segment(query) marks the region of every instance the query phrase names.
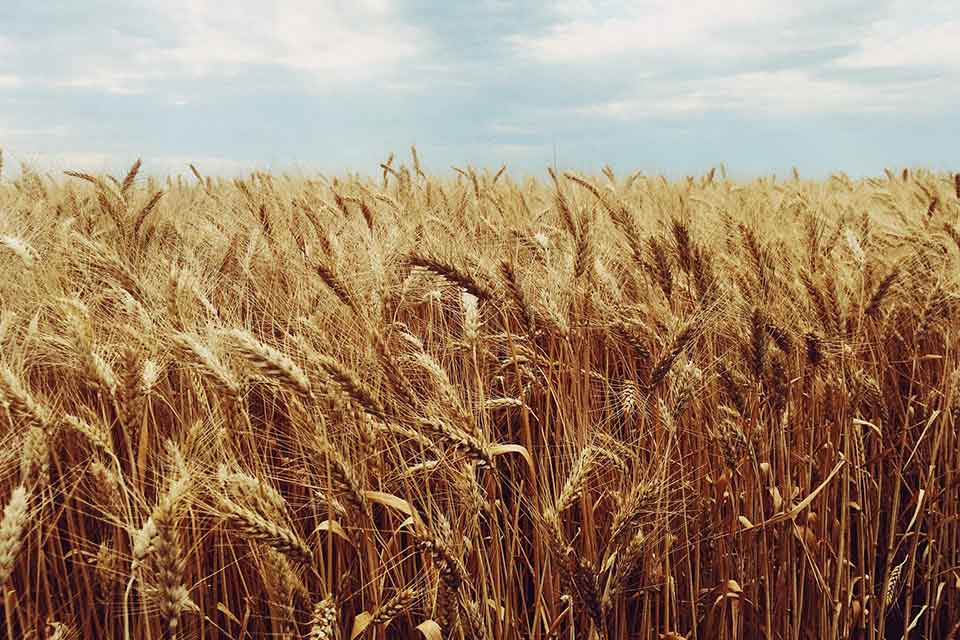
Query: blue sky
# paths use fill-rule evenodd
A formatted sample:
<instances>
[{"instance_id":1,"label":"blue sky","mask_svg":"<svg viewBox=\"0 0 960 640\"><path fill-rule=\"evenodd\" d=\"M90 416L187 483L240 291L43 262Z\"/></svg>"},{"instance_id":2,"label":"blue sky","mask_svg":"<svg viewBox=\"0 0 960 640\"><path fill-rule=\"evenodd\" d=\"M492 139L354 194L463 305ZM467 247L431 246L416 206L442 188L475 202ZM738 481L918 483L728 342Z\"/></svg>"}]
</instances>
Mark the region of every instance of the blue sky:
<instances>
[{"instance_id":1,"label":"blue sky","mask_svg":"<svg viewBox=\"0 0 960 640\"><path fill-rule=\"evenodd\" d=\"M850 0L794 2L690 0L624 3L584 0L543 3L503 0L428 2L420 0L287 1L137 0L5 0L0 25L0 142L9 165L25 161L42 170L118 170L140 155L153 173L182 172L193 161L205 172L233 174L251 168L329 172L351 170L372 174L391 150L405 155L415 142L429 170L444 174L452 164L497 167L503 163L520 173L542 173L557 152L560 166L594 172L607 163L619 172L699 173L722 161L737 174L785 173L794 165L807 175L879 173L886 166L923 166L946 170L960 169L960 16L953 1Z\"/></svg>"}]
</instances>

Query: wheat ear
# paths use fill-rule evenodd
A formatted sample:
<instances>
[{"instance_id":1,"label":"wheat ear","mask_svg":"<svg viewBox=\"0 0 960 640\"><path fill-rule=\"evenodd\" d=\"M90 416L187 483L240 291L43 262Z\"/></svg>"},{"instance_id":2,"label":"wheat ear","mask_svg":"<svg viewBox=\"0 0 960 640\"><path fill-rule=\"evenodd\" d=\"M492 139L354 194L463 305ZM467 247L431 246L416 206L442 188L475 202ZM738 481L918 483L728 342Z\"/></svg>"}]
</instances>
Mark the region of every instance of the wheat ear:
<instances>
[{"instance_id":1,"label":"wheat ear","mask_svg":"<svg viewBox=\"0 0 960 640\"><path fill-rule=\"evenodd\" d=\"M2 521L0 521L0 587L4 587L13 571L15 563L23 542L23 531L27 521L29 492L25 486L21 484L14 489L4 511Z\"/></svg>"}]
</instances>

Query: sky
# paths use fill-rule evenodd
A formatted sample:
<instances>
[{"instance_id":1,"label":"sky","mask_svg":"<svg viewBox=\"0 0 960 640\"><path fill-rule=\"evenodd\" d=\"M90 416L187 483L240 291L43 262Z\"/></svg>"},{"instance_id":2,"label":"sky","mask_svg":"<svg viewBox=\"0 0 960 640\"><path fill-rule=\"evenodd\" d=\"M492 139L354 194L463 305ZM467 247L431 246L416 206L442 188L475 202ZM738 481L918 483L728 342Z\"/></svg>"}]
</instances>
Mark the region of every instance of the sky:
<instances>
[{"instance_id":1,"label":"sky","mask_svg":"<svg viewBox=\"0 0 960 640\"><path fill-rule=\"evenodd\" d=\"M549 165L595 173L606 164L619 173L699 174L722 162L730 172L748 175L786 174L794 166L807 175L882 173L883 167L922 166L938 170L960 170L960 17L955 1L848 0L795 2L688 0L618 3L595 0L565 0L543 3L505 0L442 1L408 0L235 0L227 5L209 0L4 0L0 28L0 141L9 171L25 161L38 170L121 171L139 156L152 173L183 173L192 161L203 173L232 175L253 169L307 173L356 171L373 175L391 151L406 157L415 143L428 171L445 175L452 165L498 168L503 163L516 173L542 174Z\"/></svg>"}]
</instances>

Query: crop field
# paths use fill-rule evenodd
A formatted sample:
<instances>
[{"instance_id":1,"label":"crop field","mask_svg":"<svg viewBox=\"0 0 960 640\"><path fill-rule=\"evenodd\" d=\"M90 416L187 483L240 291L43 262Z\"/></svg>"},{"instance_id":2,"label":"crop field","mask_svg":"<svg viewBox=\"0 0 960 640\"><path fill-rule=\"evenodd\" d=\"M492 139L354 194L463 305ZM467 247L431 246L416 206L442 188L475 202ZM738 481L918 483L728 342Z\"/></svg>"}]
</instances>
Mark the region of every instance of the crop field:
<instances>
[{"instance_id":1,"label":"crop field","mask_svg":"<svg viewBox=\"0 0 960 640\"><path fill-rule=\"evenodd\" d=\"M425 174L414 149L409 159L390 158L368 175L214 177L195 167L169 179L139 174L139 161L126 176L23 172L0 183L0 637L45 639L576 639L621 640L958 638L960 617L960 176L899 168L876 178L729 178L721 168L687 179L546 170L538 179L464 167L439 178Z\"/></svg>"}]
</instances>

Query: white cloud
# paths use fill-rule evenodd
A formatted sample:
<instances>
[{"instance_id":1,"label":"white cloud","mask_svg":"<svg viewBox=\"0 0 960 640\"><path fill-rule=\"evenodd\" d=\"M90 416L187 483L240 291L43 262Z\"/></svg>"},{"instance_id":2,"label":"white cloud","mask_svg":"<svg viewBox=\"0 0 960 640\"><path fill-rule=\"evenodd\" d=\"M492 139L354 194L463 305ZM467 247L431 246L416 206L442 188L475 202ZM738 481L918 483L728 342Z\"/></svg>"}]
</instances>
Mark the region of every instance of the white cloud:
<instances>
[{"instance_id":1,"label":"white cloud","mask_svg":"<svg viewBox=\"0 0 960 640\"><path fill-rule=\"evenodd\" d=\"M271 3L249 0L236 1L229 12L223 11L222 4L211 0L179 0L171 14L176 16L177 44L161 51L159 56L187 66L193 72L202 73L251 64L275 64L307 72L363 75L381 65L391 65L416 55L427 38L421 31L401 21L393 12L389 3L382 0L372 0L344 5L306 0L288 0Z\"/></svg>"},{"instance_id":2,"label":"white cloud","mask_svg":"<svg viewBox=\"0 0 960 640\"><path fill-rule=\"evenodd\" d=\"M130 9L144 26L137 36L114 29L93 38L54 71L38 79L36 83L64 87L98 88L117 95L150 92L163 81L211 76L232 77L254 66L281 67L306 74L317 83L360 81L389 72L427 49L430 40L424 31L403 21L388 0L365 0L358 2L287 0L265 3L258 0L235 0L227 11L215 0L168 0L159 8L145 2ZM48 34L49 45L63 36L65 43L68 34ZM23 48L34 43L17 42Z\"/></svg>"},{"instance_id":3,"label":"white cloud","mask_svg":"<svg viewBox=\"0 0 960 640\"><path fill-rule=\"evenodd\" d=\"M950 2L935 0L922 12L905 0L862 5L856 0L841 4L814 0L804 3L785 3L768 0L746 0L722 3L706 0L644 2L627 10L600 10L598 0L571 0L554 13L555 23L540 32L507 36L517 53L544 64L575 64L587 70L630 63L625 97L600 99L572 112L627 121L647 117L683 117L717 111L734 111L747 114L869 113L899 111L914 113L946 108L960 95L960 82L935 77L937 70L960 69L960 20L954 19ZM924 67L927 73L911 78L863 71L895 67Z\"/></svg>"},{"instance_id":4,"label":"white cloud","mask_svg":"<svg viewBox=\"0 0 960 640\"><path fill-rule=\"evenodd\" d=\"M6 140L25 139L35 139L41 137L61 137L66 135L68 131L67 127L63 126L49 127L42 128L34 127L8 127L0 126L0 139Z\"/></svg>"},{"instance_id":5,"label":"white cloud","mask_svg":"<svg viewBox=\"0 0 960 640\"><path fill-rule=\"evenodd\" d=\"M568 0L553 8L555 22L542 32L506 36L516 52L544 63L591 63L624 56L673 61L682 60L702 64L721 60L757 63L774 54L797 54L837 47L856 51L834 61L836 67L855 69L920 66L960 68L960 21L955 16L955 2L930 0L920 12L913 1L895 0L859 7L857 2L840 4L822 1L787 3L770 0L743 0L721 3L710 0L689 0L682 2L654 0L620 11L600 10L592 0ZM799 56L797 65L804 64Z\"/></svg>"},{"instance_id":6,"label":"white cloud","mask_svg":"<svg viewBox=\"0 0 960 640\"><path fill-rule=\"evenodd\" d=\"M536 144L495 143L490 145L489 149L499 156L529 156L544 155L552 152L552 148L548 145Z\"/></svg>"},{"instance_id":7,"label":"white cloud","mask_svg":"<svg viewBox=\"0 0 960 640\"><path fill-rule=\"evenodd\" d=\"M829 111L869 112L887 110L895 107L905 97L899 88L887 86L883 87L864 86L845 81L821 78L801 70L742 73L732 77L709 81L702 95L706 104L746 111L766 111L776 113L807 113Z\"/></svg>"},{"instance_id":8,"label":"white cloud","mask_svg":"<svg viewBox=\"0 0 960 640\"><path fill-rule=\"evenodd\" d=\"M421 92L428 87L424 83L401 81L388 81L382 84L382 88L388 91L403 93L412 93Z\"/></svg>"},{"instance_id":9,"label":"white cloud","mask_svg":"<svg viewBox=\"0 0 960 640\"><path fill-rule=\"evenodd\" d=\"M644 117L679 116L696 113L704 112L711 106L705 94L700 91L693 91L684 95L669 95L631 98L594 103L574 109L575 113L581 115L606 117L623 120L632 120Z\"/></svg>"},{"instance_id":10,"label":"white cloud","mask_svg":"<svg viewBox=\"0 0 960 640\"><path fill-rule=\"evenodd\" d=\"M137 157L127 153L116 153L80 150L76 151L23 153L17 154L15 148L11 150L10 157L23 162L35 170L56 175L68 170L96 173L125 173ZM190 174L189 165L193 164L205 175L237 176L253 169L252 165L229 158L218 156L144 155L142 159L144 172L159 175Z\"/></svg>"},{"instance_id":11,"label":"white cloud","mask_svg":"<svg viewBox=\"0 0 960 640\"><path fill-rule=\"evenodd\" d=\"M111 170L117 166L117 158L109 153L90 151L65 151L53 153L34 153L20 154L19 160L36 170L43 172L50 172L57 173L69 170L99 173Z\"/></svg>"},{"instance_id":12,"label":"white cloud","mask_svg":"<svg viewBox=\"0 0 960 640\"><path fill-rule=\"evenodd\" d=\"M902 26L892 20L885 20L874 25L873 33L863 40L858 51L837 61L837 66L856 69L923 66L960 68L960 21L955 20L933 24L919 25L904 31Z\"/></svg>"},{"instance_id":13,"label":"white cloud","mask_svg":"<svg viewBox=\"0 0 960 640\"><path fill-rule=\"evenodd\" d=\"M930 87L930 81L922 80L870 84L820 77L802 69L768 72L749 72L682 83L653 84L651 91L623 100L601 102L577 109L576 113L626 120L633 120L648 117L681 117L713 111L732 111L751 114L793 115L823 113L864 113L891 112L907 106L917 108L916 97Z\"/></svg>"},{"instance_id":14,"label":"white cloud","mask_svg":"<svg viewBox=\"0 0 960 640\"><path fill-rule=\"evenodd\" d=\"M531 126L523 125L509 122L499 121L495 121L487 124L486 129L492 133L502 135L531 135L537 131Z\"/></svg>"},{"instance_id":15,"label":"white cloud","mask_svg":"<svg viewBox=\"0 0 960 640\"><path fill-rule=\"evenodd\" d=\"M597 16L600 12L592 0L558 0L552 8L555 13L560 16L571 17L580 17Z\"/></svg>"},{"instance_id":16,"label":"white cloud","mask_svg":"<svg viewBox=\"0 0 960 640\"><path fill-rule=\"evenodd\" d=\"M134 71L123 71L111 68L91 65L84 72L53 81L53 86L68 88L98 88L115 95L141 95L147 92L145 82L151 75L156 76L156 72L150 73L142 73Z\"/></svg>"},{"instance_id":17,"label":"white cloud","mask_svg":"<svg viewBox=\"0 0 960 640\"><path fill-rule=\"evenodd\" d=\"M658 54L674 53L679 50L725 55L742 54L755 46L744 37L723 36L722 30L740 27L757 27L765 23L798 15L801 10L793 5L763 0L745 0L722 3L709 0L691 0L684 2L660 1L644 3L643 8L600 20L593 19L598 13L589 2L566 3L559 15L564 18L542 34L509 36L508 40L518 51L542 62L580 62L639 52Z\"/></svg>"},{"instance_id":18,"label":"white cloud","mask_svg":"<svg viewBox=\"0 0 960 640\"><path fill-rule=\"evenodd\" d=\"M204 175L236 176L252 170L252 166L232 159L218 156L204 156L194 157L175 155L165 155L161 156L147 156L143 157L144 169L148 172L163 175L175 175L179 173L185 174L190 173L189 165L193 163Z\"/></svg>"}]
</instances>

